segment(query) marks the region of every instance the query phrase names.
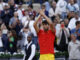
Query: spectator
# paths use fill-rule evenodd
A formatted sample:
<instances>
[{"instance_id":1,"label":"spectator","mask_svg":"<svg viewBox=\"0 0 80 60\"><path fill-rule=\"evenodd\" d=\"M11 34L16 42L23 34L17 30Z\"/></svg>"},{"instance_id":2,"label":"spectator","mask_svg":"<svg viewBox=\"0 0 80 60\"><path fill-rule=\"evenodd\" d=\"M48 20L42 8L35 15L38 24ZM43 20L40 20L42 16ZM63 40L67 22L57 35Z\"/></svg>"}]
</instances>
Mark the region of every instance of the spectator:
<instances>
[{"instance_id":1,"label":"spectator","mask_svg":"<svg viewBox=\"0 0 80 60\"><path fill-rule=\"evenodd\" d=\"M39 42L40 48L40 60L54 60L54 44L55 34L55 30L52 23L50 19L45 15L43 9L42 11L41 9L40 14L37 19L34 23L34 27L38 35ZM42 15L46 20L47 21L43 21L42 24L43 29L39 29L39 27L37 25L38 22L41 17ZM50 31L49 28L49 24L50 26Z\"/></svg>"},{"instance_id":2,"label":"spectator","mask_svg":"<svg viewBox=\"0 0 80 60\"><path fill-rule=\"evenodd\" d=\"M52 1L52 6L49 10L49 17L53 18L55 16L59 14L61 14L60 11L60 10L57 6L55 1Z\"/></svg>"},{"instance_id":3,"label":"spectator","mask_svg":"<svg viewBox=\"0 0 80 60\"><path fill-rule=\"evenodd\" d=\"M67 16L70 21L72 18L74 18L75 14L75 11L70 11Z\"/></svg>"},{"instance_id":4,"label":"spectator","mask_svg":"<svg viewBox=\"0 0 80 60\"><path fill-rule=\"evenodd\" d=\"M8 49L8 38L7 33L8 35L8 30L6 26L4 25L6 24L2 24L1 27L2 33L2 37L4 50L5 51L9 50Z\"/></svg>"},{"instance_id":5,"label":"spectator","mask_svg":"<svg viewBox=\"0 0 80 60\"><path fill-rule=\"evenodd\" d=\"M70 29L66 28L64 22L62 21L59 28L61 29L57 30L56 31L57 34L56 35L58 39L57 41L58 49L58 50L63 52L66 51L67 51L68 47L68 39L70 35L69 30Z\"/></svg>"},{"instance_id":6,"label":"spectator","mask_svg":"<svg viewBox=\"0 0 80 60\"><path fill-rule=\"evenodd\" d=\"M27 37L29 32L30 32L28 24L27 26L22 29L21 29L20 33L22 34L22 45L23 47L28 44Z\"/></svg>"},{"instance_id":7,"label":"spectator","mask_svg":"<svg viewBox=\"0 0 80 60\"><path fill-rule=\"evenodd\" d=\"M2 37L2 32L0 28L0 52L4 52L3 44Z\"/></svg>"},{"instance_id":8,"label":"spectator","mask_svg":"<svg viewBox=\"0 0 80 60\"><path fill-rule=\"evenodd\" d=\"M30 19L28 12L28 9L27 9L24 11L25 15L26 16L23 16L21 21L23 25L24 26L27 20L31 20Z\"/></svg>"},{"instance_id":9,"label":"spectator","mask_svg":"<svg viewBox=\"0 0 80 60\"><path fill-rule=\"evenodd\" d=\"M69 0L69 2L67 6L68 11L76 11L76 9L74 5L74 0Z\"/></svg>"},{"instance_id":10,"label":"spectator","mask_svg":"<svg viewBox=\"0 0 80 60\"><path fill-rule=\"evenodd\" d=\"M17 39L16 32L14 30L10 30L12 31L9 31L8 37L9 35L8 44L8 51L12 54L15 52L17 52Z\"/></svg>"},{"instance_id":11,"label":"spectator","mask_svg":"<svg viewBox=\"0 0 80 60\"><path fill-rule=\"evenodd\" d=\"M5 22L6 27L9 28L8 26L9 24L10 19L12 16L12 11L10 10L8 5L6 5L5 4L4 9L5 10L1 11L1 19L2 17L4 24Z\"/></svg>"},{"instance_id":12,"label":"spectator","mask_svg":"<svg viewBox=\"0 0 80 60\"><path fill-rule=\"evenodd\" d=\"M80 58L80 41L76 40L76 35L75 34L71 34L71 39L72 39L69 43L68 47L69 57L70 60L76 60L74 59L79 60Z\"/></svg>"},{"instance_id":13,"label":"spectator","mask_svg":"<svg viewBox=\"0 0 80 60\"><path fill-rule=\"evenodd\" d=\"M2 1L4 0L0 0L0 11L4 10L4 6L7 4Z\"/></svg>"},{"instance_id":14,"label":"spectator","mask_svg":"<svg viewBox=\"0 0 80 60\"><path fill-rule=\"evenodd\" d=\"M77 2L80 8L80 0L77 0Z\"/></svg>"},{"instance_id":15,"label":"spectator","mask_svg":"<svg viewBox=\"0 0 80 60\"><path fill-rule=\"evenodd\" d=\"M23 15L22 10L22 3L20 3L18 7L18 10L17 11L19 20L22 20Z\"/></svg>"},{"instance_id":16,"label":"spectator","mask_svg":"<svg viewBox=\"0 0 80 60\"><path fill-rule=\"evenodd\" d=\"M20 20L17 20L16 23L16 25L14 29L16 32L16 33L18 37L19 33L23 27L23 26Z\"/></svg>"},{"instance_id":17,"label":"spectator","mask_svg":"<svg viewBox=\"0 0 80 60\"><path fill-rule=\"evenodd\" d=\"M77 2L77 0L74 0L75 5L74 3L74 5L76 9L76 11L79 11L79 6Z\"/></svg>"},{"instance_id":18,"label":"spectator","mask_svg":"<svg viewBox=\"0 0 80 60\"><path fill-rule=\"evenodd\" d=\"M16 21L18 20L18 13L16 12L14 12L14 16L10 19L9 26L10 29L14 29L16 25Z\"/></svg>"},{"instance_id":19,"label":"spectator","mask_svg":"<svg viewBox=\"0 0 80 60\"><path fill-rule=\"evenodd\" d=\"M22 23L20 22L21 21L16 18L16 20L12 22L9 22L13 24L9 25L11 29L11 30L15 30L18 37L20 31L23 27Z\"/></svg>"},{"instance_id":20,"label":"spectator","mask_svg":"<svg viewBox=\"0 0 80 60\"><path fill-rule=\"evenodd\" d=\"M76 27L75 23L77 22L75 21L80 21L80 18L78 12L75 12L75 14L74 18L71 19L69 23L68 28L71 30L75 28Z\"/></svg>"},{"instance_id":21,"label":"spectator","mask_svg":"<svg viewBox=\"0 0 80 60\"><path fill-rule=\"evenodd\" d=\"M26 55L25 60L36 60L36 56L35 55L36 51L36 47L34 43L33 45L32 38L32 33L28 33L28 37L27 38L28 42L27 46L25 50L26 51Z\"/></svg>"},{"instance_id":22,"label":"spectator","mask_svg":"<svg viewBox=\"0 0 80 60\"><path fill-rule=\"evenodd\" d=\"M8 32L8 30L5 24L2 24L1 26L2 34L7 34Z\"/></svg>"},{"instance_id":23,"label":"spectator","mask_svg":"<svg viewBox=\"0 0 80 60\"><path fill-rule=\"evenodd\" d=\"M33 5L31 4L27 6L29 7L28 8L29 14L33 14L34 18L36 15L36 11L33 10Z\"/></svg>"},{"instance_id":24,"label":"spectator","mask_svg":"<svg viewBox=\"0 0 80 60\"><path fill-rule=\"evenodd\" d=\"M56 23L55 28L58 30L60 27L60 22L61 20L59 16L56 16L53 22ZM56 33L57 33L57 32L56 31Z\"/></svg>"},{"instance_id":25,"label":"spectator","mask_svg":"<svg viewBox=\"0 0 80 60\"><path fill-rule=\"evenodd\" d=\"M46 7L46 11L49 11L50 7L50 4L48 0L46 0L44 3Z\"/></svg>"},{"instance_id":26,"label":"spectator","mask_svg":"<svg viewBox=\"0 0 80 60\"><path fill-rule=\"evenodd\" d=\"M63 19L67 17L67 8L66 10L67 2L64 0L58 0L57 5L57 7L59 7L61 11L61 18Z\"/></svg>"},{"instance_id":27,"label":"spectator","mask_svg":"<svg viewBox=\"0 0 80 60\"><path fill-rule=\"evenodd\" d=\"M75 1L77 0L69 0L69 2L67 6L67 7L69 18L73 18L72 14L75 15L72 13L79 11L79 6Z\"/></svg>"},{"instance_id":28,"label":"spectator","mask_svg":"<svg viewBox=\"0 0 80 60\"><path fill-rule=\"evenodd\" d=\"M8 3L8 4L10 7L11 12L12 10L13 16L16 9L17 11L18 6L19 5L15 4L14 0L9 0Z\"/></svg>"},{"instance_id":29,"label":"spectator","mask_svg":"<svg viewBox=\"0 0 80 60\"><path fill-rule=\"evenodd\" d=\"M75 11L75 12L79 11L79 5L73 0L68 0L70 1L67 6L68 11L70 12L71 11Z\"/></svg>"},{"instance_id":30,"label":"spectator","mask_svg":"<svg viewBox=\"0 0 80 60\"><path fill-rule=\"evenodd\" d=\"M36 32L33 26L33 25L35 21L33 17L35 17L31 14L29 15L30 19L29 17L30 20L27 20L24 26L25 26L26 28L27 24L29 24L29 28L31 32L32 32L34 36L38 36L36 34ZM29 23L27 23L28 21Z\"/></svg>"},{"instance_id":31,"label":"spectator","mask_svg":"<svg viewBox=\"0 0 80 60\"><path fill-rule=\"evenodd\" d=\"M66 28L68 28L69 21L66 17L66 19L64 19L64 23Z\"/></svg>"},{"instance_id":32,"label":"spectator","mask_svg":"<svg viewBox=\"0 0 80 60\"><path fill-rule=\"evenodd\" d=\"M75 28L71 30L71 34L75 34L78 41L79 40L80 42L80 21L76 21L76 25L75 23L76 27Z\"/></svg>"}]
</instances>

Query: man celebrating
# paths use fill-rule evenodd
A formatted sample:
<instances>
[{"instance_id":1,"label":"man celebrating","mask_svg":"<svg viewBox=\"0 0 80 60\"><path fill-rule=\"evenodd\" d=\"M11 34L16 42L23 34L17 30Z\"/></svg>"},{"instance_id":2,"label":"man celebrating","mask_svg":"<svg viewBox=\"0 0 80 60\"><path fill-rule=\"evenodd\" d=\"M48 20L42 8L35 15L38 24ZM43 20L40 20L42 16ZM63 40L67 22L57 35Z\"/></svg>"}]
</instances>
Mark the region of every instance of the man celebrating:
<instances>
[{"instance_id":1,"label":"man celebrating","mask_svg":"<svg viewBox=\"0 0 80 60\"><path fill-rule=\"evenodd\" d=\"M54 57L54 47L55 33L55 29L53 25L51 20L44 14L44 10L43 12L41 9L40 14L37 19L34 23L34 27L37 33L39 41L40 49L40 60L55 60ZM38 25L37 27L38 21L39 21L42 16L45 20L42 21L42 28L44 29L39 29Z\"/></svg>"}]
</instances>

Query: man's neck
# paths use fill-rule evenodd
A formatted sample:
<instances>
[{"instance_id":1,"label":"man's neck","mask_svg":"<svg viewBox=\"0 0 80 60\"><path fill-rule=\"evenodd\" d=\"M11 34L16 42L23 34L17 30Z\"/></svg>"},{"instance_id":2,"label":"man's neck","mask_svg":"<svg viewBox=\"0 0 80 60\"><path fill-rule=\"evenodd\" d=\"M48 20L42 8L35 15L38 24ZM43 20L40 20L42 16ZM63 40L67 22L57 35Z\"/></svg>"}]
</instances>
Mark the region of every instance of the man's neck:
<instances>
[{"instance_id":1,"label":"man's neck","mask_svg":"<svg viewBox=\"0 0 80 60\"><path fill-rule=\"evenodd\" d=\"M44 30L46 32L49 30Z\"/></svg>"},{"instance_id":2,"label":"man's neck","mask_svg":"<svg viewBox=\"0 0 80 60\"><path fill-rule=\"evenodd\" d=\"M29 44L33 41L28 41L28 45Z\"/></svg>"},{"instance_id":3,"label":"man's neck","mask_svg":"<svg viewBox=\"0 0 80 60\"><path fill-rule=\"evenodd\" d=\"M29 42L28 40L28 45L29 45L33 42L31 41Z\"/></svg>"}]
</instances>

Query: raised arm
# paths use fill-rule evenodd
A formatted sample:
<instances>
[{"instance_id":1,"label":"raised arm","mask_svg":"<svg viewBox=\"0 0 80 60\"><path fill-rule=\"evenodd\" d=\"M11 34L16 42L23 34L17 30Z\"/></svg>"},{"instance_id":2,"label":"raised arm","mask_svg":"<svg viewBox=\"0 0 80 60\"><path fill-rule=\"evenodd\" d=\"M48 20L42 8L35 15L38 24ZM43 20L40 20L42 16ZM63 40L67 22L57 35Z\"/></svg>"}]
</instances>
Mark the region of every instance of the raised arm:
<instances>
[{"instance_id":1,"label":"raised arm","mask_svg":"<svg viewBox=\"0 0 80 60\"><path fill-rule=\"evenodd\" d=\"M40 11L40 14L46 19L50 26L50 30L51 29L54 34L55 32L55 28L51 20L45 15L43 11Z\"/></svg>"},{"instance_id":2,"label":"raised arm","mask_svg":"<svg viewBox=\"0 0 80 60\"><path fill-rule=\"evenodd\" d=\"M34 27L37 33L39 32L39 26L38 28L37 24L41 16L40 14L37 19L36 19L34 23Z\"/></svg>"}]
</instances>

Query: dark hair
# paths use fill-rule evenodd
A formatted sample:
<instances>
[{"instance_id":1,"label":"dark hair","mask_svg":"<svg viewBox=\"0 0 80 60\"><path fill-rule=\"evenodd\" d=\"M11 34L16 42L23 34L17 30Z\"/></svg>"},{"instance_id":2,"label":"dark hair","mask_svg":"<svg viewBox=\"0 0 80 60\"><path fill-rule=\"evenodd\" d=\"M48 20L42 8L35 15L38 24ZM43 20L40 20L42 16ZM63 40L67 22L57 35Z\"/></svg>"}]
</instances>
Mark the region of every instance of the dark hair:
<instances>
[{"instance_id":1,"label":"dark hair","mask_svg":"<svg viewBox=\"0 0 80 60\"><path fill-rule=\"evenodd\" d=\"M31 4L27 6L31 8L33 9L33 5Z\"/></svg>"},{"instance_id":2,"label":"dark hair","mask_svg":"<svg viewBox=\"0 0 80 60\"><path fill-rule=\"evenodd\" d=\"M77 3L77 0L74 0L74 3Z\"/></svg>"},{"instance_id":3,"label":"dark hair","mask_svg":"<svg viewBox=\"0 0 80 60\"><path fill-rule=\"evenodd\" d=\"M79 23L80 25L80 21L76 21L75 25L76 23L76 27Z\"/></svg>"},{"instance_id":4,"label":"dark hair","mask_svg":"<svg viewBox=\"0 0 80 60\"><path fill-rule=\"evenodd\" d=\"M43 5L42 3L41 8L44 7L45 8L46 7L44 3Z\"/></svg>"},{"instance_id":5,"label":"dark hair","mask_svg":"<svg viewBox=\"0 0 80 60\"><path fill-rule=\"evenodd\" d=\"M49 23L45 20L41 22L43 23L41 24L47 24Z\"/></svg>"},{"instance_id":6,"label":"dark hair","mask_svg":"<svg viewBox=\"0 0 80 60\"><path fill-rule=\"evenodd\" d=\"M63 20L59 22L61 23L60 24L65 21Z\"/></svg>"}]
</instances>

